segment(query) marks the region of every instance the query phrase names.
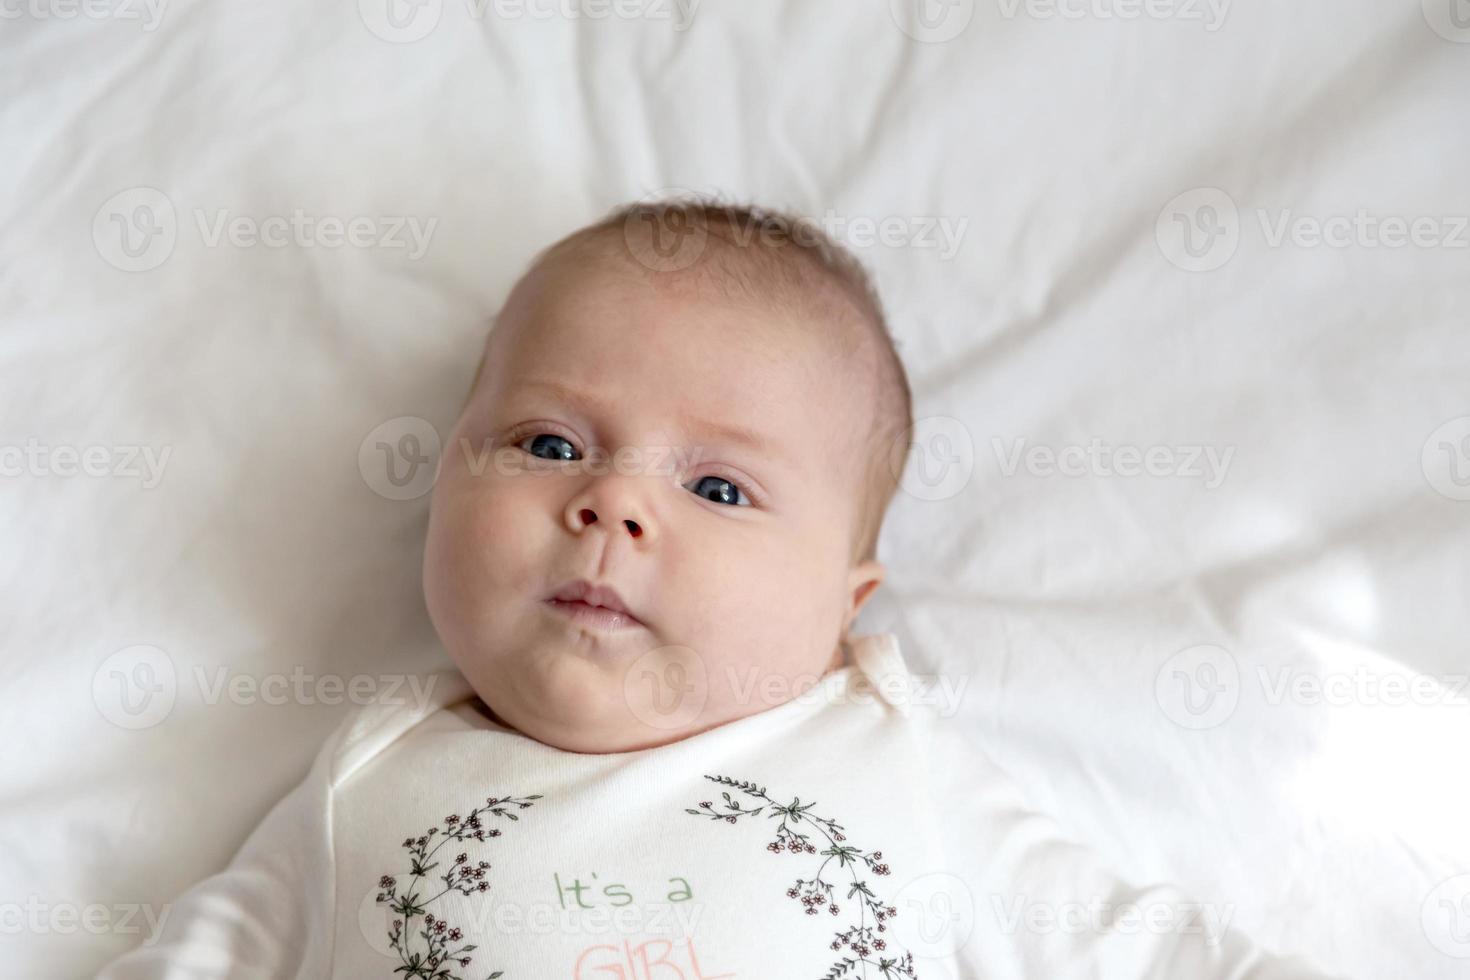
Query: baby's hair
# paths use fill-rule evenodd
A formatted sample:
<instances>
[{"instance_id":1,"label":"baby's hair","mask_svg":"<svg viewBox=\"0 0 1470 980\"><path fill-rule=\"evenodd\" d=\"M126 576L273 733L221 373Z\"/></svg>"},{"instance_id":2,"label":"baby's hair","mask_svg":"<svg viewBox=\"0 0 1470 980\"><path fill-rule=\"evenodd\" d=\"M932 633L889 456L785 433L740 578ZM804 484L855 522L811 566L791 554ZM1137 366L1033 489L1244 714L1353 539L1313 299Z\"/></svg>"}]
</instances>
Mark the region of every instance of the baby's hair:
<instances>
[{"instance_id":1,"label":"baby's hair","mask_svg":"<svg viewBox=\"0 0 1470 980\"><path fill-rule=\"evenodd\" d=\"M536 255L531 268L563 254L605 256L617 249L654 279L689 278L699 286L716 289L729 298L766 304L785 303L807 307L816 323L828 324L828 341L845 356L853 353L865 337L874 345L873 418L866 439L865 493L851 556L853 560L875 560L877 540L885 513L897 490L910 445L913 423L911 389L873 281L857 258L812 220L751 204L726 203L711 197L684 195L635 202L618 207L600 221L572 233ZM470 388L472 393L484 368L483 359ZM619 237L617 247L607 247L614 233Z\"/></svg>"}]
</instances>

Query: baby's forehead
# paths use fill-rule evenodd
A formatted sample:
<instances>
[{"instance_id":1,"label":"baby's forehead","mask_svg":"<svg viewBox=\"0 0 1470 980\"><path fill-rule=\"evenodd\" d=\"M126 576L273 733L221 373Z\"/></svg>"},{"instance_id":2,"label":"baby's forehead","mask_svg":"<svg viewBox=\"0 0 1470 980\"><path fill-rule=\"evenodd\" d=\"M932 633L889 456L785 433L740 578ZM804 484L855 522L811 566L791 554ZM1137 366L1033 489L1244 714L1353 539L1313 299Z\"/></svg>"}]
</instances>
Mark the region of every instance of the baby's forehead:
<instances>
[{"instance_id":1,"label":"baby's forehead","mask_svg":"<svg viewBox=\"0 0 1470 980\"><path fill-rule=\"evenodd\" d=\"M790 418L828 409L850 415L873 378L872 360L855 347L832 342L833 327L797 309L699 291L663 288L616 275L596 276L585 268L545 281L541 295L502 320L495 329L510 334L499 348L500 373L508 390L527 377L553 375L563 379L567 387L729 415L786 424Z\"/></svg>"},{"instance_id":2,"label":"baby's forehead","mask_svg":"<svg viewBox=\"0 0 1470 980\"><path fill-rule=\"evenodd\" d=\"M566 402L606 421L643 415L661 429L693 430L695 419L722 422L799 455L804 439L842 453L871 408L872 356L831 342L834 326L807 309L725 292L693 280L652 279L606 258L597 262L563 260L538 270L524 294L510 303L495 329L509 334L491 355L498 399L532 403Z\"/></svg>"}]
</instances>

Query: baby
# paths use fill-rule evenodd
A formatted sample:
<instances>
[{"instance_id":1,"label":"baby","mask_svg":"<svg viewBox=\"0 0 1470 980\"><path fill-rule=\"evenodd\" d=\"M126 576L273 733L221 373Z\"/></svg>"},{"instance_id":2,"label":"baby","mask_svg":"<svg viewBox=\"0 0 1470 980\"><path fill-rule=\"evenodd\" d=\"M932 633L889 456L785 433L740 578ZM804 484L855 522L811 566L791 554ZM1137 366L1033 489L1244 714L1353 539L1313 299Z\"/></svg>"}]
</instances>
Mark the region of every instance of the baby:
<instances>
[{"instance_id":1,"label":"baby","mask_svg":"<svg viewBox=\"0 0 1470 980\"><path fill-rule=\"evenodd\" d=\"M811 228L774 215L731 209L643 205L626 209L548 249L512 291L489 339L468 403L447 443L468 451L448 454L434 490L424 572L427 606L445 647L498 721L551 747L586 753L630 751L672 742L774 706L844 662L842 643L855 616L884 578L874 551L884 512L897 487L912 423L908 383L863 270ZM674 722L656 708L666 678L696 683L698 701ZM624 683L632 663L653 685Z\"/></svg>"},{"instance_id":2,"label":"baby","mask_svg":"<svg viewBox=\"0 0 1470 980\"><path fill-rule=\"evenodd\" d=\"M891 633L852 637L853 620L884 579L875 544L909 448L911 392L873 289L858 263L810 225L763 210L670 199L628 207L548 248L509 293L450 439L431 502L423 580L431 621L458 670L435 678L428 705L371 705L350 716L322 749L306 779L267 816L226 868L177 900L161 941L110 964L101 977L510 978L517 980L700 980L1317 977L1305 964L1268 958L1224 922L1164 886L1132 890L1025 804L1006 775L933 710L909 697L915 682ZM1102 905L1113 912L1079 920L1068 911Z\"/></svg>"}]
</instances>

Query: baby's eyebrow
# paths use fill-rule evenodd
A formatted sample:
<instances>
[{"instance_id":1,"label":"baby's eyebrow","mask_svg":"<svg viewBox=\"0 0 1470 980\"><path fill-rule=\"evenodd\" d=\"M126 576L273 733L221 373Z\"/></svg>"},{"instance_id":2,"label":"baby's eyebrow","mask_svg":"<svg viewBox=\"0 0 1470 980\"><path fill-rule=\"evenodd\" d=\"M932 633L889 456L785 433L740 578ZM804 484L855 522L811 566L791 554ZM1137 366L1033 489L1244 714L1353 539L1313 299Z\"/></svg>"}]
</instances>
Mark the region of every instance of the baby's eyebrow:
<instances>
[{"instance_id":1,"label":"baby's eyebrow","mask_svg":"<svg viewBox=\"0 0 1470 980\"><path fill-rule=\"evenodd\" d=\"M689 434L695 436L704 435L713 441L739 446L762 455L780 455L765 434L743 426L716 420L698 419L686 419L682 423ZM522 388L542 389L575 406L580 410L589 414L603 413L608 407L600 399L564 384L554 381L529 380L521 383Z\"/></svg>"},{"instance_id":2,"label":"baby's eyebrow","mask_svg":"<svg viewBox=\"0 0 1470 980\"><path fill-rule=\"evenodd\" d=\"M768 456L773 454L774 450L769 441L763 434L744 427L710 420L693 420L689 425L691 430L705 433L712 437L712 441L726 443L741 446L755 453Z\"/></svg>"}]
</instances>

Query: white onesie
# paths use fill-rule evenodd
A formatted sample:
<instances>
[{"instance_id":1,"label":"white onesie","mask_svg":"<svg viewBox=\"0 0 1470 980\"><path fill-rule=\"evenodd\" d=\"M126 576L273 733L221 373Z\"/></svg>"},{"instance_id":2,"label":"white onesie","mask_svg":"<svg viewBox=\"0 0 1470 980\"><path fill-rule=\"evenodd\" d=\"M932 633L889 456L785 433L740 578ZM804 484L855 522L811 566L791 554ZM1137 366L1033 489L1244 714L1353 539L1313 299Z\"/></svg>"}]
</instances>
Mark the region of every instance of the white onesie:
<instances>
[{"instance_id":1,"label":"white onesie","mask_svg":"<svg viewBox=\"0 0 1470 980\"><path fill-rule=\"evenodd\" d=\"M1064 980L1068 978L1317 978L1305 963L1267 957L1218 917L1168 887L1131 888L1021 801L1014 783L923 698L890 633L856 639L850 663L792 701L672 744L623 754L581 754L554 749L496 724L459 673L437 676L428 705L370 705L349 716L324 746L304 781L273 809L226 868L179 897L157 944L133 950L103 970L100 979L243 977L477 980L895 980Z\"/></svg>"}]
</instances>

